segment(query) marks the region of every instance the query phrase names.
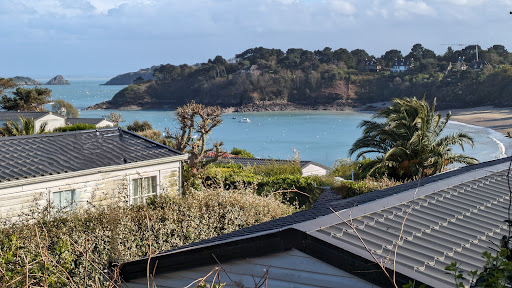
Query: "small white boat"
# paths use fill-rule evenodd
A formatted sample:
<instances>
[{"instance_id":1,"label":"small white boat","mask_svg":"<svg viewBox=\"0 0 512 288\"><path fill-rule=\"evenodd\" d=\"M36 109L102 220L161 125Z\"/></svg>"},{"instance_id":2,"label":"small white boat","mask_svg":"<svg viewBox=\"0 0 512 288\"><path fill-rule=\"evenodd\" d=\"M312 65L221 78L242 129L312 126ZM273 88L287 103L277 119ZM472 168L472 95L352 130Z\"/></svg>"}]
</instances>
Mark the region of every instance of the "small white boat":
<instances>
[{"instance_id":1,"label":"small white boat","mask_svg":"<svg viewBox=\"0 0 512 288\"><path fill-rule=\"evenodd\" d=\"M245 123L250 123L251 122L249 118L241 118L240 122Z\"/></svg>"}]
</instances>

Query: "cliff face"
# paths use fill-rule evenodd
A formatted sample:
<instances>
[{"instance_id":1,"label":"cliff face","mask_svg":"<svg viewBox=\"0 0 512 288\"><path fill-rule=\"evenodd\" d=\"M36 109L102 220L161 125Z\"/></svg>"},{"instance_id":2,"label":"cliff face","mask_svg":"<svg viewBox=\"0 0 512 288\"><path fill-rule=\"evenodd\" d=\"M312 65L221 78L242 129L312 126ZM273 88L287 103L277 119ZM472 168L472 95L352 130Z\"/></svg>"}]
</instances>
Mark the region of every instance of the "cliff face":
<instances>
[{"instance_id":1,"label":"cliff face","mask_svg":"<svg viewBox=\"0 0 512 288\"><path fill-rule=\"evenodd\" d=\"M14 78L13 76L14 83L18 85L42 85L42 83L34 79L29 77L19 76L15 76Z\"/></svg>"},{"instance_id":2,"label":"cliff face","mask_svg":"<svg viewBox=\"0 0 512 288\"><path fill-rule=\"evenodd\" d=\"M131 72L118 75L101 85L126 85L133 84L135 80L139 78L143 80L143 81L150 80L154 80L155 78L153 74L154 69L158 67L156 66L152 66L154 67L143 69L138 70L140 71L135 72Z\"/></svg>"},{"instance_id":3,"label":"cliff face","mask_svg":"<svg viewBox=\"0 0 512 288\"><path fill-rule=\"evenodd\" d=\"M44 84L47 85L70 85L69 81L65 79L62 75L58 75L54 77Z\"/></svg>"}]
</instances>

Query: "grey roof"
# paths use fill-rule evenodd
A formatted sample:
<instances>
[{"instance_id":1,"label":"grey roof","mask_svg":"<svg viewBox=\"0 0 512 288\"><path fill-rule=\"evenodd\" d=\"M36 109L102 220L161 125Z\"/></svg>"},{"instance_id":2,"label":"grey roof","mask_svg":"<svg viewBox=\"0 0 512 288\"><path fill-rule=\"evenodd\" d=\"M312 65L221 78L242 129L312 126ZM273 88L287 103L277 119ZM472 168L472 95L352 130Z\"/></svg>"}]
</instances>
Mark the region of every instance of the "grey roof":
<instances>
[{"instance_id":1,"label":"grey roof","mask_svg":"<svg viewBox=\"0 0 512 288\"><path fill-rule=\"evenodd\" d=\"M20 111L0 111L0 121L15 120L19 120L19 116L26 118L31 118L35 120L50 114L52 112L40 112ZM52 114L59 117L63 117L57 114Z\"/></svg>"},{"instance_id":2,"label":"grey roof","mask_svg":"<svg viewBox=\"0 0 512 288\"><path fill-rule=\"evenodd\" d=\"M336 249L347 252L342 255L354 255L366 261L373 261L354 231L330 211L331 207L345 220L352 218L358 233L379 260L392 259L387 262L387 267L393 269L393 256L403 220L407 216L404 226L403 235L406 239L398 246L396 271L400 274L435 287L453 287L453 277L445 272L444 268L454 260L458 263L465 276L470 270L481 269L485 262L481 256L483 251L493 251L494 243L499 245L501 237L509 232L505 223L509 198L507 176L508 162L512 161L511 157L464 167L420 180L342 200L331 191L324 192L317 203L310 209L277 219L181 247L158 255L155 259L172 261L181 255L191 256L197 250L198 255L205 249L214 249L220 251L242 241L262 241L262 235L275 235L290 228L298 230L327 245L326 251ZM123 269L131 270L129 261ZM132 265L135 269L136 262Z\"/></svg>"},{"instance_id":3,"label":"grey roof","mask_svg":"<svg viewBox=\"0 0 512 288\"><path fill-rule=\"evenodd\" d=\"M95 125L99 123L104 120L106 119L102 118L66 118L66 122L70 125L73 125L79 123L87 124L91 124Z\"/></svg>"},{"instance_id":4,"label":"grey roof","mask_svg":"<svg viewBox=\"0 0 512 288\"><path fill-rule=\"evenodd\" d=\"M395 250L398 246L396 257L397 270L417 280L419 274L429 278L431 283L435 280L438 287L444 285L450 288L453 284L453 276L445 273L444 268L456 261L465 276L472 270L481 270L485 262L481 252L493 250L489 247L497 248L503 235L508 235L508 228L504 220L508 219L507 210L509 195L506 172L501 172L440 190L407 202L402 203L352 219L357 232L368 247L378 259L394 259ZM321 234L326 236L337 246L364 254L368 254L355 231L343 221L317 230L312 235ZM403 236L403 243L397 244L402 227L404 222Z\"/></svg>"},{"instance_id":5,"label":"grey roof","mask_svg":"<svg viewBox=\"0 0 512 288\"><path fill-rule=\"evenodd\" d=\"M182 153L128 131L117 128L106 128L102 129L26 136L8 137L0 137L0 182L4 182L41 176L52 175L130 163L182 155Z\"/></svg>"},{"instance_id":6,"label":"grey roof","mask_svg":"<svg viewBox=\"0 0 512 288\"><path fill-rule=\"evenodd\" d=\"M292 160L267 159L259 158L250 158L234 157L232 158L221 158L216 162L223 163L230 163L239 164L245 166L257 166L277 164L289 164L295 162ZM330 169L330 168L322 164L316 162L310 161L299 161L299 165L303 168L309 165L315 165L321 167L325 169Z\"/></svg>"}]
</instances>

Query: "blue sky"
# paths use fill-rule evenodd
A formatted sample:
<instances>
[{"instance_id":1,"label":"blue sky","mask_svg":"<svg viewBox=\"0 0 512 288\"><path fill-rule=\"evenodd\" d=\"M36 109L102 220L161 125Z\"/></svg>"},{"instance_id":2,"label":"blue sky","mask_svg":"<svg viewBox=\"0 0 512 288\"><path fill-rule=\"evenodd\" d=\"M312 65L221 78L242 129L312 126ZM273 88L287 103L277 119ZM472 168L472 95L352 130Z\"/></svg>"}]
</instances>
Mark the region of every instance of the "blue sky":
<instances>
[{"instance_id":1,"label":"blue sky","mask_svg":"<svg viewBox=\"0 0 512 288\"><path fill-rule=\"evenodd\" d=\"M416 42L440 54L447 50L443 43L478 43L484 48L500 43L512 52L512 42L510 30L512 26L512 0L293 0L0 0L0 27L3 57L0 67L0 77L10 77L18 75L41 78L62 74L66 77L108 77L164 63L178 64L203 62L219 54L227 59L249 48L260 46L285 50L289 48L320 49L324 47L353 49L361 48L378 57L391 49L400 49L405 55Z\"/></svg>"}]
</instances>

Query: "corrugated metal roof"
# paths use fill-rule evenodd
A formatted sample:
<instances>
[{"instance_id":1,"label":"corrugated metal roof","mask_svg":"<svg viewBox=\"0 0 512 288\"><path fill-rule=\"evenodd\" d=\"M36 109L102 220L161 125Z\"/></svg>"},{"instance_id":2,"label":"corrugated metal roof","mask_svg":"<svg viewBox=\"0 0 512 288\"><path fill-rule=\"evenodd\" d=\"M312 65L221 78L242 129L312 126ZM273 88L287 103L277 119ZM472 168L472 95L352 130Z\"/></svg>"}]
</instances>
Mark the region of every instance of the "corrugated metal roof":
<instances>
[{"instance_id":1,"label":"corrugated metal roof","mask_svg":"<svg viewBox=\"0 0 512 288\"><path fill-rule=\"evenodd\" d=\"M117 128L105 128L107 129L89 130L71 132L0 138L0 182L4 182L41 176L73 172L90 169L130 163L182 155L182 153L128 131Z\"/></svg>"},{"instance_id":2,"label":"corrugated metal roof","mask_svg":"<svg viewBox=\"0 0 512 288\"><path fill-rule=\"evenodd\" d=\"M398 271L416 280L420 274L440 284L436 286L452 287L454 283L453 277L444 270L451 262L457 262L466 277L471 270L481 269L485 263L482 252L487 251L491 252L498 247L502 237L508 234L508 227L504 221L508 218L507 212L509 197L507 171L500 171L486 176L432 192L409 201L398 203L390 207L350 219L310 232L312 236L322 238L328 237L331 244L348 249L367 258L370 256L359 237L360 236L366 245L378 259L388 259L388 267L393 268L394 253L397 248L396 261ZM397 243L403 226L403 242ZM347 225L351 220L355 229ZM357 213L357 206L351 212Z\"/></svg>"}]
</instances>

